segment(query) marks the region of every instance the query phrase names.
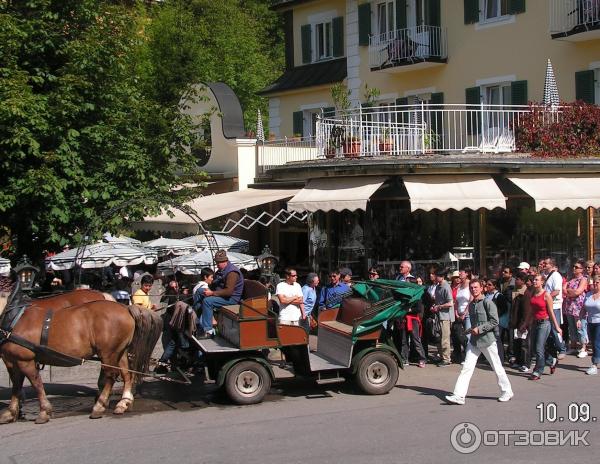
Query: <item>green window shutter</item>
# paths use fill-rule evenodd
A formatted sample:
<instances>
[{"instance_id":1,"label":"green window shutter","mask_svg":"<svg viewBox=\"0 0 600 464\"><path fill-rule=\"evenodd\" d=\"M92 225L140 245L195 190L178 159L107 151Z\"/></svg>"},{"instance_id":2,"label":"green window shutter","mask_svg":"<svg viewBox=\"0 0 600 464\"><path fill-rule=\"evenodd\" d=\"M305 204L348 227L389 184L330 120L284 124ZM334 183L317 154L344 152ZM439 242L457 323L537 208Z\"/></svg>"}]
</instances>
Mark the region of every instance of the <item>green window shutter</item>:
<instances>
[{"instance_id":1,"label":"green window shutter","mask_svg":"<svg viewBox=\"0 0 600 464\"><path fill-rule=\"evenodd\" d=\"M528 103L527 80L523 80L521 81L515 81L511 83L511 105L527 105Z\"/></svg>"},{"instance_id":2,"label":"green window shutter","mask_svg":"<svg viewBox=\"0 0 600 464\"><path fill-rule=\"evenodd\" d=\"M302 56L302 63L306 64L312 62L312 49L311 26L312 25L309 24L301 26L301 34Z\"/></svg>"},{"instance_id":3,"label":"green window shutter","mask_svg":"<svg viewBox=\"0 0 600 464\"><path fill-rule=\"evenodd\" d=\"M525 7L525 0L509 0L508 7L508 13L511 14L515 14L524 13L526 8Z\"/></svg>"},{"instance_id":4,"label":"green window shutter","mask_svg":"<svg viewBox=\"0 0 600 464\"><path fill-rule=\"evenodd\" d=\"M407 28L407 0L396 0L396 29L403 29Z\"/></svg>"},{"instance_id":5,"label":"green window shutter","mask_svg":"<svg viewBox=\"0 0 600 464\"><path fill-rule=\"evenodd\" d=\"M299 134L303 136L304 131L304 127L303 112L302 111L298 111L293 113L293 135Z\"/></svg>"},{"instance_id":6,"label":"green window shutter","mask_svg":"<svg viewBox=\"0 0 600 464\"><path fill-rule=\"evenodd\" d=\"M466 110L476 110L480 108L481 98L481 92L480 87L474 87L465 89L465 94ZM480 117L479 112L471 111L466 113L467 133L471 135L479 133L480 129Z\"/></svg>"},{"instance_id":7,"label":"green window shutter","mask_svg":"<svg viewBox=\"0 0 600 464\"><path fill-rule=\"evenodd\" d=\"M464 24L471 24L479 22L479 0L464 0Z\"/></svg>"},{"instance_id":8,"label":"green window shutter","mask_svg":"<svg viewBox=\"0 0 600 464\"><path fill-rule=\"evenodd\" d=\"M359 37L359 45L364 46L369 46L369 37L371 33L371 3L363 3L358 6Z\"/></svg>"},{"instance_id":9,"label":"green window shutter","mask_svg":"<svg viewBox=\"0 0 600 464\"><path fill-rule=\"evenodd\" d=\"M339 57L344 56L344 32L343 17L337 17L332 19L333 43L333 57Z\"/></svg>"},{"instance_id":10,"label":"green window shutter","mask_svg":"<svg viewBox=\"0 0 600 464\"><path fill-rule=\"evenodd\" d=\"M283 13L284 30L285 50L285 68L289 70L294 67L294 56L293 49L294 51L293 30L293 10L289 10Z\"/></svg>"},{"instance_id":11,"label":"green window shutter","mask_svg":"<svg viewBox=\"0 0 600 464\"><path fill-rule=\"evenodd\" d=\"M403 123L408 123L409 121L409 113L402 113L399 118L400 119L396 122ZM396 105L408 105L408 97L401 97L396 99ZM404 111L408 111L408 108L402 108L397 110Z\"/></svg>"},{"instance_id":12,"label":"green window shutter","mask_svg":"<svg viewBox=\"0 0 600 464\"><path fill-rule=\"evenodd\" d=\"M434 111L432 115L431 122L431 128L436 134L441 135L443 132L443 111ZM433 110L441 110L444 108L441 106L444 102L444 95L441 91L437 93L432 93L430 102ZM434 148L437 148L437 142L436 145Z\"/></svg>"},{"instance_id":13,"label":"green window shutter","mask_svg":"<svg viewBox=\"0 0 600 464\"><path fill-rule=\"evenodd\" d=\"M323 108L323 113L324 117L329 118L334 117L335 115L335 107L327 107Z\"/></svg>"},{"instance_id":14,"label":"green window shutter","mask_svg":"<svg viewBox=\"0 0 600 464\"><path fill-rule=\"evenodd\" d=\"M428 14L427 21L427 25L438 27L442 26L441 25L441 11L440 0L428 0L427 9Z\"/></svg>"},{"instance_id":15,"label":"green window shutter","mask_svg":"<svg viewBox=\"0 0 600 464\"><path fill-rule=\"evenodd\" d=\"M594 90L595 78L593 70L586 70L586 71L575 72L576 100L581 100L587 103L591 104L595 104L595 94Z\"/></svg>"}]
</instances>

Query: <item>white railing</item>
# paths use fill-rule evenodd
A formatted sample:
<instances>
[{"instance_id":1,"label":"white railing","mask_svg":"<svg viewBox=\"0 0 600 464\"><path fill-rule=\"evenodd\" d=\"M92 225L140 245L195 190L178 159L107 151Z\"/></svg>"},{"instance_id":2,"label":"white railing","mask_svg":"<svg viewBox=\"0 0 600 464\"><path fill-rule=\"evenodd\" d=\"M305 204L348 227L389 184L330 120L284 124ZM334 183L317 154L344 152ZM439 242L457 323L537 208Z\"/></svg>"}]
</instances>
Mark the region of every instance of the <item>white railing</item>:
<instances>
[{"instance_id":1,"label":"white railing","mask_svg":"<svg viewBox=\"0 0 600 464\"><path fill-rule=\"evenodd\" d=\"M580 32L584 32L588 27L600 27L600 0L550 0L550 30L551 34L556 34L574 32L578 32L576 28L581 28Z\"/></svg>"},{"instance_id":2,"label":"white railing","mask_svg":"<svg viewBox=\"0 0 600 464\"><path fill-rule=\"evenodd\" d=\"M369 63L371 68L384 68L424 61L430 59L447 59L447 28L423 25L409 28L401 29L371 36L369 40Z\"/></svg>"},{"instance_id":3,"label":"white railing","mask_svg":"<svg viewBox=\"0 0 600 464\"><path fill-rule=\"evenodd\" d=\"M257 147L257 171L260 175L273 167L296 161L307 161L329 158L357 158L379 156L419 156L430 153L460 154L475 153L507 153L516 151L516 135L525 115L531 115L531 108L527 106L445 104L441 105L431 105L424 102L416 105L392 105L384 107L361 107L333 117L318 116L315 137L300 139L293 138L260 143ZM552 110L543 106L538 115L541 124L557 121L561 114L561 109Z\"/></svg>"},{"instance_id":4,"label":"white railing","mask_svg":"<svg viewBox=\"0 0 600 464\"><path fill-rule=\"evenodd\" d=\"M314 160L320 157L323 150L318 148L315 137L307 137L303 138L294 137L264 142L259 142L257 146L257 171L260 175L273 167L283 165L289 162Z\"/></svg>"}]
</instances>

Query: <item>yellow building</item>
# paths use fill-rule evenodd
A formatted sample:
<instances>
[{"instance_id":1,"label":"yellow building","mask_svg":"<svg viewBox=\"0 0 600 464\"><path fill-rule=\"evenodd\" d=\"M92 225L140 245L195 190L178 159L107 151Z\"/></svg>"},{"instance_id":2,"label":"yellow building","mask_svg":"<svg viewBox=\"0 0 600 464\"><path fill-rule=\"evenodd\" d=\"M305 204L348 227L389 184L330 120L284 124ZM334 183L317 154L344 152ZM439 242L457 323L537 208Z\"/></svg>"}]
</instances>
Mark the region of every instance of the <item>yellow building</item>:
<instances>
[{"instance_id":1,"label":"yellow building","mask_svg":"<svg viewBox=\"0 0 600 464\"><path fill-rule=\"evenodd\" d=\"M600 2L595 0L433 0L289 0L279 2L276 7L284 15L287 69L284 75L263 93L269 97L270 131L278 138L295 135L315 136L315 115L333 106L330 90L332 83L345 81L350 92L353 106L365 101L365 85L379 90L377 104L412 104L416 102L519 105L542 100L546 60L550 59L553 65L561 99L566 102L581 99L591 103L600 104Z\"/></svg>"},{"instance_id":2,"label":"yellow building","mask_svg":"<svg viewBox=\"0 0 600 464\"><path fill-rule=\"evenodd\" d=\"M288 210L308 212L310 268L323 272L338 266L348 266L360 276L372 265L383 267L386 275L393 275L400 259L410 259L417 265L439 260L454 266L471 266L481 274L496 272L502 264L513 265L547 256L556 258L562 271L567 272L576 258L600 258L600 237L595 210L600 204L600 186L600 159L537 159L526 153L516 153L517 139L529 102L554 101L557 94L545 93L545 76L553 69L561 101L600 102L600 0L284 0L275 4L285 23L286 69L281 77L261 93L269 98L269 131L277 139L257 146L257 184L263 188L304 187L288 203ZM555 121L562 112L556 105L543 109L545 121ZM331 97L333 88L349 91L349 103Z\"/></svg>"}]
</instances>

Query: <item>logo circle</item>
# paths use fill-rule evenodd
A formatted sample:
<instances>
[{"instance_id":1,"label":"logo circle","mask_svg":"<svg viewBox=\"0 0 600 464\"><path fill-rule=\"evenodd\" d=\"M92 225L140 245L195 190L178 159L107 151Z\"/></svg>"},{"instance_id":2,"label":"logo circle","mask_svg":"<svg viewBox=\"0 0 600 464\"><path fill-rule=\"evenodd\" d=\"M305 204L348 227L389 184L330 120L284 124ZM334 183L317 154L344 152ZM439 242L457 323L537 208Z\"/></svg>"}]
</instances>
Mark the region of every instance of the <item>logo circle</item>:
<instances>
[{"instance_id":1,"label":"logo circle","mask_svg":"<svg viewBox=\"0 0 600 464\"><path fill-rule=\"evenodd\" d=\"M451 432L450 441L453 448L461 454L469 454L475 452L480 447L482 440L481 430L475 425L471 423L460 423L455 426Z\"/></svg>"}]
</instances>

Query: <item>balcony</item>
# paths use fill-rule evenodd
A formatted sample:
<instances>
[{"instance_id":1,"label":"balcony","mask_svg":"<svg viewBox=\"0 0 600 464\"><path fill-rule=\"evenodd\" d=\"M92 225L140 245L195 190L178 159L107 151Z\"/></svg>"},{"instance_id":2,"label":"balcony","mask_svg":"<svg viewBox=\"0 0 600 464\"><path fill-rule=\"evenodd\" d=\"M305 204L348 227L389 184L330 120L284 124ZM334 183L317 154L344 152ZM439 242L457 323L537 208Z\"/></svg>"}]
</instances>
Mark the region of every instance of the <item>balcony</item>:
<instances>
[{"instance_id":1,"label":"balcony","mask_svg":"<svg viewBox=\"0 0 600 464\"><path fill-rule=\"evenodd\" d=\"M416 105L395 105L371 108L358 108L336 117L318 117L315 137L300 139L287 139L267 142L258 146L258 175L263 174L271 168L293 162L307 162L330 159L360 159L392 157L414 158L434 154L497 154L510 153L516 150L515 133L524 115L532 110L527 106L443 104L438 106L423 103ZM551 122L560 117L561 110L543 112L543 122Z\"/></svg>"},{"instance_id":2,"label":"balcony","mask_svg":"<svg viewBox=\"0 0 600 464\"><path fill-rule=\"evenodd\" d=\"M559 39L576 42L600 39L600 0L551 0L550 5L550 32L553 39Z\"/></svg>"},{"instance_id":3,"label":"balcony","mask_svg":"<svg viewBox=\"0 0 600 464\"><path fill-rule=\"evenodd\" d=\"M438 66L447 62L447 29L435 26L416 26L418 27L407 28L372 36L369 40L369 63L372 71L382 71L390 73L396 73L410 71L434 66Z\"/></svg>"}]
</instances>

